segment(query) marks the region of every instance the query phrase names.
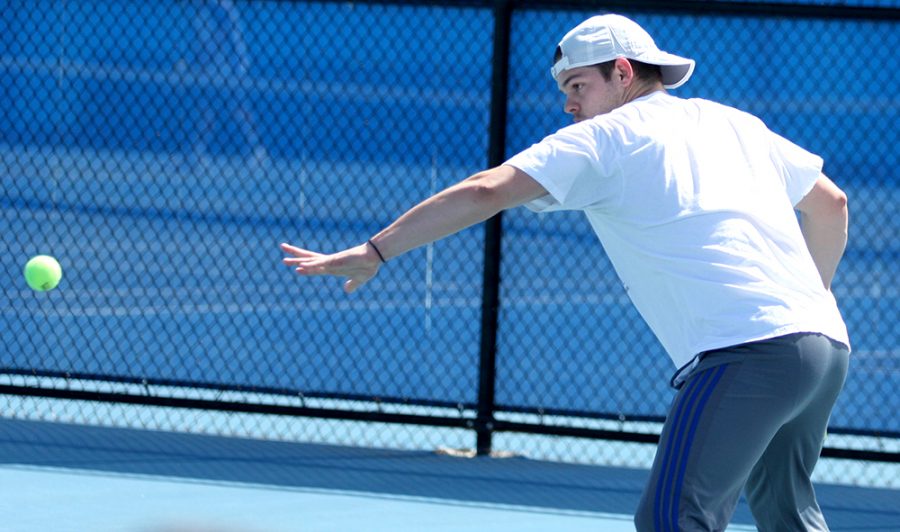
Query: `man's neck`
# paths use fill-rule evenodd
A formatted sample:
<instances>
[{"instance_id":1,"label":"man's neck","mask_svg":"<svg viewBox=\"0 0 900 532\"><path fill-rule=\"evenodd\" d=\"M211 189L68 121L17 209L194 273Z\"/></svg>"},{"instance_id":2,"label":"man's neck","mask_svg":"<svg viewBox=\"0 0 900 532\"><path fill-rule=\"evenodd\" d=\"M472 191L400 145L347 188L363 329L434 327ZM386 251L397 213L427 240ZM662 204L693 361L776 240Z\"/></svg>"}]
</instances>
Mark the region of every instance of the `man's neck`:
<instances>
[{"instance_id":1,"label":"man's neck","mask_svg":"<svg viewBox=\"0 0 900 532\"><path fill-rule=\"evenodd\" d=\"M665 88L661 82L655 81L653 82L635 83L626 89L625 96L625 102L627 103L658 91L666 92Z\"/></svg>"}]
</instances>

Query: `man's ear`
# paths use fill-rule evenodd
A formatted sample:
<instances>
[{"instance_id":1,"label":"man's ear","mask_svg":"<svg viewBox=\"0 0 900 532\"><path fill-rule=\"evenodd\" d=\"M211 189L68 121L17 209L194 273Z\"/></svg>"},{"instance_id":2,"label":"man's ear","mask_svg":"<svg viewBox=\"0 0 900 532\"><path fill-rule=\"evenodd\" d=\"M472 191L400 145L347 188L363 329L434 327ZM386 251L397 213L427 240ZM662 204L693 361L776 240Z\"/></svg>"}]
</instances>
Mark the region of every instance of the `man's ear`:
<instances>
[{"instance_id":1,"label":"man's ear","mask_svg":"<svg viewBox=\"0 0 900 532\"><path fill-rule=\"evenodd\" d=\"M622 57L620 57L615 60L613 72L613 80L627 85L630 84L634 77L634 70L629 60Z\"/></svg>"}]
</instances>

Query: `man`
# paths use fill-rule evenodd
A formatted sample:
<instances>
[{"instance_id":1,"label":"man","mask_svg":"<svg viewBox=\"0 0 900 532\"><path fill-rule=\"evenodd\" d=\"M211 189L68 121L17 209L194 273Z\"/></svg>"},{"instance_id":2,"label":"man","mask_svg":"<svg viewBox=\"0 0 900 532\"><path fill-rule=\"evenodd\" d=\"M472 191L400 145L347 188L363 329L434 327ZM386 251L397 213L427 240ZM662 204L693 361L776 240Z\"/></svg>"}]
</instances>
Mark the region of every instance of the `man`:
<instances>
[{"instance_id":1,"label":"man","mask_svg":"<svg viewBox=\"0 0 900 532\"><path fill-rule=\"evenodd\" d=\"M374 276L386 260L482 221L500 211L523 204L534 210L575 209L584 211L635 304L678 368L671 383L679 390L665 422L653 467L634 520L639 530L724 530L743 487L760 530L828 530L809 480L823 443L828 418L846 375L849 353L847 332L829 287L846 244L848 219L845 194L821 173L822 160L768 130L760 120L743 112L705 100L676 98L665 91L685 83L693 72L694 61L660 51L642 27L622 16L608 15L589 18L567 34L559 44L551 73L565 96L565 110L576 122L511 158L506 164L474 175L416 205L366 243L328 256L284 244L285 262L301 274L346 276L345 290L352 293Z\"/></svg>"}]
</instances>

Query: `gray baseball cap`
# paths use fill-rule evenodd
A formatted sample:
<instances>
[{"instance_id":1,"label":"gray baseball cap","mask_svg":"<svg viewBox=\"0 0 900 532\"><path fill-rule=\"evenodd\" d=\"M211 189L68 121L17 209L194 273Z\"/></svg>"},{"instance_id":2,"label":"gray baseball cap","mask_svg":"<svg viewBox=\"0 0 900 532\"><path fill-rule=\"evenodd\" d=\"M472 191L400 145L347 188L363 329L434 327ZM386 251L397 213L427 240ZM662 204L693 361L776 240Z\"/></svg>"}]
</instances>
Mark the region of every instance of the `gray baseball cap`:
<instances>
[{"instance_id":1,"label":"gray baseball cap","mask_svg":"<svg viewBox=\"0 0 900 532\"><path fill-rule=\"evenodd\" d=\"M621 57L659 66L662 73L662 82L666 88L676 88L684 84L692 75L696 61L659 50L651 36L635 22L621 15L608 14L591 17L567 33L558 45L563 56L551 67L551 74L558 83L560 74L570 69L602 63Z\"/></svg>"}]
</instances>

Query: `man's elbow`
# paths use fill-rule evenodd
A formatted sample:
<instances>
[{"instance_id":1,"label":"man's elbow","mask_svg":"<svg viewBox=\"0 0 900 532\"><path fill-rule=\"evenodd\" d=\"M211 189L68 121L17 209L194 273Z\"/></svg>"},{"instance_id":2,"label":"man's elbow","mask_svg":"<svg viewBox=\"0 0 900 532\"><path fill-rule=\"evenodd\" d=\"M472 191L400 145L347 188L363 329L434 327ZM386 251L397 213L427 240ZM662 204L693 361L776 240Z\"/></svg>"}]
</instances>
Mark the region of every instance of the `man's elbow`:
<instances>
[{"instance_id":1,"label":"man's elbow","mask_svg":"<svg viewBox=\"0 0 900 532\"><path fill-rule=\"evenodd\" d=\"M812 189L796 206L797 210L805 214L812 216L838 217L843 216L847 216L848 208L848 197L845 192L823 175Z\"/></svg>"},{"instance_id":2,"label":"man's elbow","mask_svg":"<svg viewBox=\"0 0 900 532\"><path fill-rule=\"evenodd\" d=\"M846 238L848 232L849 218L848 198L845 192L839 189L836 194L835 194L831 204L831 215L843 228L843 235Z\"/></svg>"},{"instance_id":3,"label":"man's elbow","mask_svg":"<svg viewBox=\"0 0 900 532\"><path fill-rule=\"evenodd\" d=\"M848 209L848 197L843 190L838 188L834 192L832 200L832 208L834 211L841 212L841 211L846 212Z\"/></svg>"},{"instance_id":4,"label":"man's elbow","mask_svg":"<svg viewBox=\"0 0 900 532\"><path fill-rule=\"evenodd\" d=\"M472 188L473 197L481 204L488 206L497 212L524 204L548 194L547 190L537 181L523 171L509 165L501 165L471 176L467 182Z\"/></svg>"},{"instance_id":5,"label":"man's elbow","mask_svg":"<svg viewBox=\"0 0 900 532\"><path fill-rule=\"evenodd\" d=\"M842 190L836 189L830 196L828 201L820 207L822 215L827 217L834 221L834 223L842 225L846 229L849 220L848 197Z\"/></svg>"},{"instance_id":6,"label":"man's elbow","mask_svg":"<svg viewBox=\"0 0 900 532\"><path fill-rule=\"evenodd\" d=\"M474 175L467 180L466 189L470 204L475 206L479 211L483 211L490 216L504 209L504 200L502 192L486 172L481 172Z\"/></svg>"},{"instance_id":7,"label":"man's elbow","mask_svg":"<svg viewBox=\"0 0 900 532\"><path fill-rule=\"evenodd\" d=\"M515 205L514 196L515 188L510 179L510 168L498 167L477 173L468 179L468 187L471 201L479 207L494 214Z\"/></svg>"},{"instance_id":8,"label":"man's elbow","mask_svg":"<svg viewBox=\"0 0 900 532\"><path fill-rule=\"evenodd\" d=\"M848 234L849 219L848 198L845 192L839 189L835 189L827 197L824 201L819 201L816 210L810 215L834 228L846 239Z\"/></svg>"},{"instance_id":9,"label":"man's elbow","mask_svg":"<svg viewBox=\"0 0 900 532\"><path fill-rule=\"evenodd\" d=\"M849 212L849 200L847 195L842 190L840 196L839 201L840 209L845 212Z\"/></svg>"}]
</instances>

